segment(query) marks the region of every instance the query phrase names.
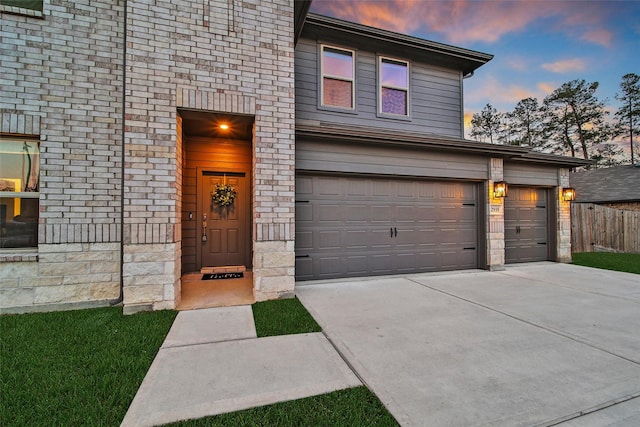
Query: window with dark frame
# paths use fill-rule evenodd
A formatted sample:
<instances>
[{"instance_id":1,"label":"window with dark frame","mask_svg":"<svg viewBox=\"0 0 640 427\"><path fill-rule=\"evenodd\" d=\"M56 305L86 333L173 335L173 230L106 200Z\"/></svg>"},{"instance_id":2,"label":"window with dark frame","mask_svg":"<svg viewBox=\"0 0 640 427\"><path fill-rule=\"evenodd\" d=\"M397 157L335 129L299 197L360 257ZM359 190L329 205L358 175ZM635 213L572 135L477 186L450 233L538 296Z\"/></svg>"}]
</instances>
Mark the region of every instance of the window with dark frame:
<instances>
[{"instance_id":1,"label":"window with dark frame","mask_svg":"<svg viewBox=\"0 0 640 427\"><path fill-rule=\"evenodd\" d=\"M42 12L43 10L43 6L44 0L0 0L0 6L6 6L15 7Z\"/></svg>"},{"instance_id":2,"label":"window with dark frame","mask_svg":"<svg viewBox=\"0 0 640 427\"><path fill-rule=\"evenodd\" d=\"M39 197L40 156L39 141L34 139L8 138L4 136L0 141L0 249L37 247L38 241Z\"/></svg>"},{"instance_id":3,"label":"window with dark frame","mask_svg":"<svg viewBox=\"0 0 640 427\"><path fill-rule=\"evenodd\" d=\"M354 109L355 98L354 87L354 77L355 73L354 64L354 51L326 46L321 46L321 70L322 75L321 90L321 105L324 106L348 109Z\"/></svg>"},{"instance_id":4,"label":"window with dark frame","mask_svg":"<svg viewBox=\"0 0 640 427\"><path fill-rule=\"evenodd\" d=\"M379 112L383 114L387 114L399 116L409 116L409 111L408 101L409 99L409 62L381 57L379 59Z\"/></svg>"}]
</instances>

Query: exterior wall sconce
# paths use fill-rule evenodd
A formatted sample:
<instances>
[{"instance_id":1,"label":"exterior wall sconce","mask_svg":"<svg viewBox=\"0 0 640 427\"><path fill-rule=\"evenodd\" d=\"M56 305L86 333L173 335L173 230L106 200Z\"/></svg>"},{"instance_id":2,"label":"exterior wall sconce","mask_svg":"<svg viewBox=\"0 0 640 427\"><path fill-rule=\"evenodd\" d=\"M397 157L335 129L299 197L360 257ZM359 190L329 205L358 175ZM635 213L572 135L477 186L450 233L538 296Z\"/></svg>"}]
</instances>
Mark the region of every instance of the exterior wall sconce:
<instances>
[{"instance_id":1,"label":"exterior wall sconce","mask_svg":"<svg viewBox=\"0 0 640 427\"><path fill-rule=\"evenodd\" d=\"M564 201L574 201L576 197L576 192L574 188L570 187L564 187L562 191L562 197Z\"/></svg>"},{"instance_id":2,"label":"exterior wall sconce","mask_svg":"<svg viewBox=\"0 0 640 427\"><path fill-rule=\"evenodd\" d=\"M493 190L494 198L503 198L507 197L507 193L508 189L507 183L504 181L499 181L494 183L494 188Z\"/></svg>"}]
</instances>

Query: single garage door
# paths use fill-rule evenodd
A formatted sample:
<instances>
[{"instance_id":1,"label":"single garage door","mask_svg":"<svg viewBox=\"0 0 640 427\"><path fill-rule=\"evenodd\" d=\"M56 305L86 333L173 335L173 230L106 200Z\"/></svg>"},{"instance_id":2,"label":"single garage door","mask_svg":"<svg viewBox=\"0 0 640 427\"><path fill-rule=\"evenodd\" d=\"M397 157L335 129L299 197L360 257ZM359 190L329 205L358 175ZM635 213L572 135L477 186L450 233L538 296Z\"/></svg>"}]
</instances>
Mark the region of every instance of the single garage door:
<instances>
[{"instance_id":1,"label":"single garage door","mask_svg":"<svg viewBox=\"0 0 640 427\"><path fill-rule=\"evenodd\" d=\"M478 256L477 242L478 226L477 185L473 183L333 176L311 176L301 175L296 180L296 280L307 280L476 268Z\"/></svg>"},{"instance_id":2,"label":"single garage door","mask_svg":"<svg viewBox=\"0 0 640 427\"><path fill-rule=\"evenodd\" d=\"M505 263L544 261L548 259L548 207L547 190L540 188L518 187L510 187L508 196L505 200Z\"/></svg>"}]
</instances>

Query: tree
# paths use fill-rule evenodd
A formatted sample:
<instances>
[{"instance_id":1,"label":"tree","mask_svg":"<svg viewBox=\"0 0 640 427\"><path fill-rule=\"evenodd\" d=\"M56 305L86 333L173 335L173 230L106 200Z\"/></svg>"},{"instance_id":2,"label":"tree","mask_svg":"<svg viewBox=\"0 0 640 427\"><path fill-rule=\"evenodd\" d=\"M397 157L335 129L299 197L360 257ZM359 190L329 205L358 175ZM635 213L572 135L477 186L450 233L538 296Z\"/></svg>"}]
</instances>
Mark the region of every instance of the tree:
<instances>
[{"instance_id":1,"label":"tree","mask_svg":"<svg viewBox=\"0 0 640 427\"><path fill-rule=\"evenodd\" d=\"M545 141L545 134L543 124L544 120L543 111L540 106L537 99L529 97L518 102L513 111L506 114L509 124L510 134L509 143L515 145L522 145L534 148L538 148L542 147Z\"/></svg>"},{"instance_id":2,"label":"tree","mask_svg":"<svg viewBox=\"0 0 640 427\"><path fill-rule=\"evenodd\" d=\"M491 104L487 103L481 112L473 114L471 123L472 125L472 129L470 135L483 141L486 136L488 138L490 143L494 143L494 140L497 140L501 127L501 122L503 114L498 112Z\"/></svg>"},{"instance_id":3,"label":"tree","mask_svg":"<svg viewBox=\"0 0 640 427\"><path fill-rule=\"evenodd\" d=\"M556 117L557 121L547 120L547 129L553 133L561 136L560 144L569 147L574 158L577 150L581 151L583 159L590 159L590 148L598 144L606 142L611 134L611 130L605 119L607 113L604 108L605 104L596 97L595 93L599 85L598 82L587 83L583 80L574 80L564 84L543 100L550 118Z\"/></svg>"},{"instance_id":4,"label":"tree","mask_svg":"<svg viewBox=\"0 0 640 427\"><path fill-rule=\"evenodd\" d=\"M622 102L622 107L615 113L616 125L616 129L615 134L618 136L623 135L629 138L631 157L631 164L635 164L634 159L634 143L633 141L634 135L640 135L640 76L633 73L623 75L620 87L622 92L616 95L616 99Z\"/></svg>"},{"instance_id":5,"label":"tree","mask_svg":"<svg viewBox=\"0 0 640 427\"><path fill-rule=\"evenodd\" d=\"M596 161L596 168L603 167L609 167L616 166L622 164L621 158L622 158L623 151L620 147L615 144L610 143L606 143L596 148L596 153L592 155L592 160Z\"/></svg>"}]
</instances>

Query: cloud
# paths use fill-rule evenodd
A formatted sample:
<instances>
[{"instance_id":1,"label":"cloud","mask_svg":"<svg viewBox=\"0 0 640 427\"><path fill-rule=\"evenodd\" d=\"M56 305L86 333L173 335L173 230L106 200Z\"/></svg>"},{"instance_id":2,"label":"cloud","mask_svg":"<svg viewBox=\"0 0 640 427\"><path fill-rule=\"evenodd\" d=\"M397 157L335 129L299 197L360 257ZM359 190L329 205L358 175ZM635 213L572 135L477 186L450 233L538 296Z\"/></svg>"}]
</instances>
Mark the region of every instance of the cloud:
<instances>
[{"instance_id":1,"label":"cloud","mask_svg":"<svg viewBox=\"0 0 640 427\"><path fill-rule=\"evenodd\" d=\"M571 59L562 60L550 63L545 63L541 65L542 68L548 71L555 73L559 73L578 72L583 71L587 68L585 63L582 59L575 58Z\"/></svg>"},{"instance_id":2,"label":"cloud","mask_svg":"<svg viewBox=\"0 0 640 427\"><path fill-rule=\"evenodd\" d=\"M498 0L490 1L456 0L445 1L439 0L370 0L313 0L312 11L394 31L418 36L431 33L440 33L449 43L462 44L474 42L495 43L508 34L521 32L535 25L548 28L540 28L541 32L551 30L568 34L574 38L607 47L611 46L613 35L606 27L610 10L604 2L545 1L526 1Z\"/></svg>"},{"instance_id":3,"label":"cloud","mask_svg":"<svg viewBox=\"0 0 640 427\"><path fill-rule=\"evenodd\" d=\"M488 102L500 110L507 110L521 100L530 97L537 97L541 94L534 89L517 84L507 84L497 78L490 75L483 79L482 84L476 84L474 88L465 92L465 100L467 104L476 104L482 102ZM510 106L505 108L506 104Z\"/></svg>"},{"instance_id":4,"label":"cloud","mask_svg":"<svg viewBox=\"0 0 640 427\"><path fill-rule=\"evenodd\" d=\"M543 98L555 91L556 87L558 86L554 83L546 82L540 82L536 85L538 89L543 92L544 96L541 98Z\"/></svg>"},{"instance_id":5,"label":"cloud","mask_svg":"<svg viewBox=\"0 0 640 427\"><path fill-rule=\"evenodd\" d=\"M594 30L583 33L585 34L582 37L583 40L596 44L609 48L612 44L613 36L611 32L604 30Z\"/></svg>"}]
</instances>

